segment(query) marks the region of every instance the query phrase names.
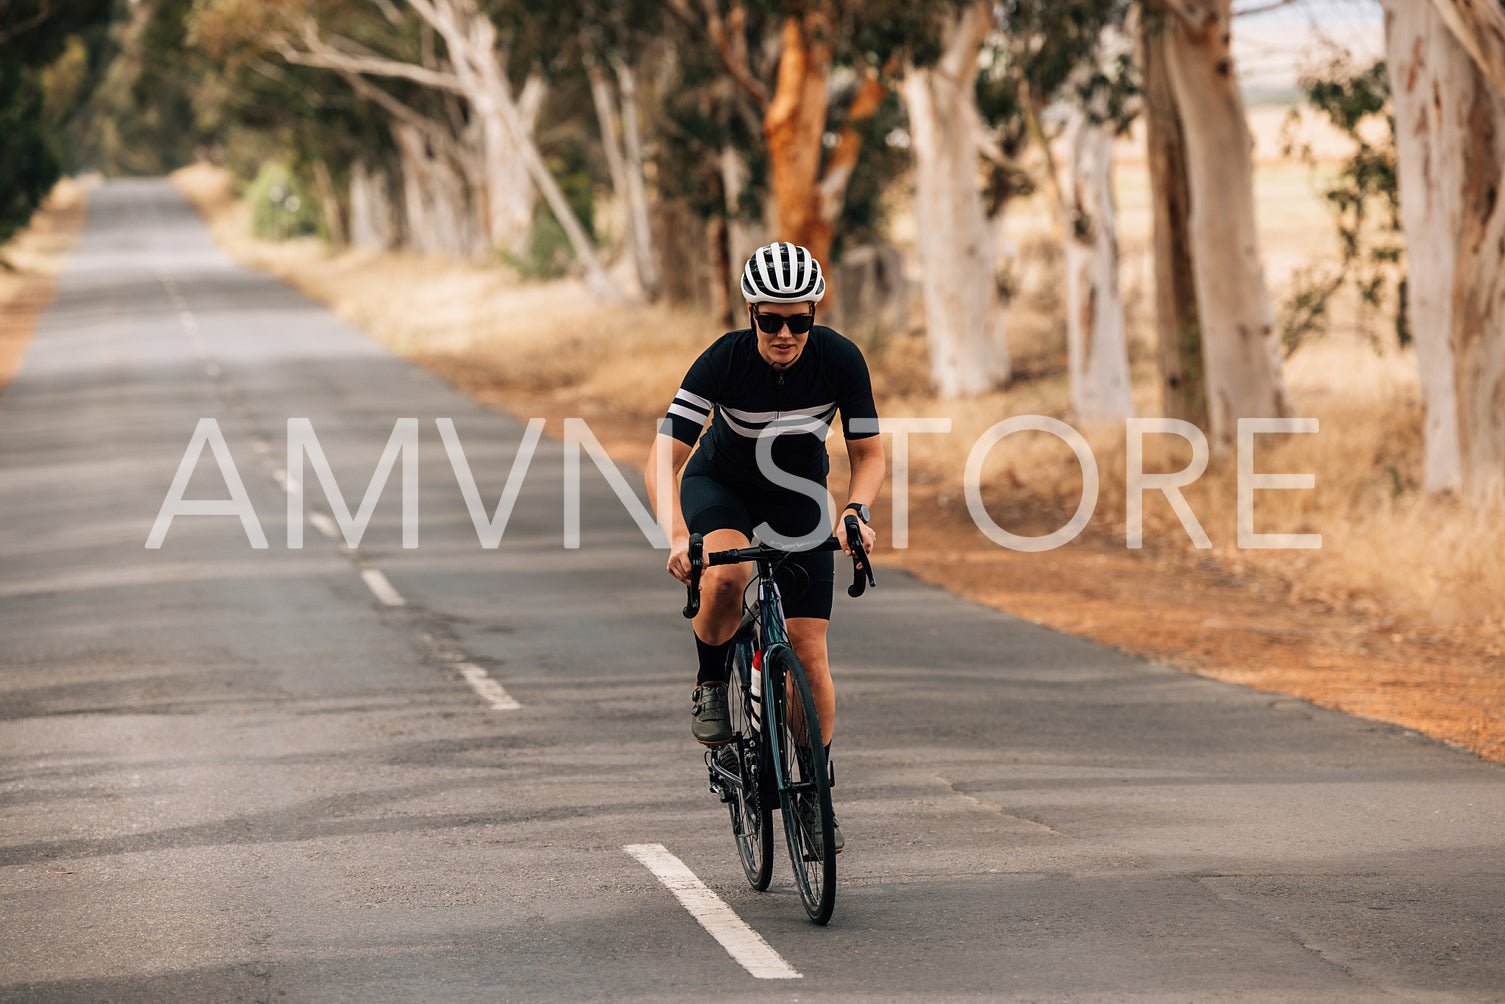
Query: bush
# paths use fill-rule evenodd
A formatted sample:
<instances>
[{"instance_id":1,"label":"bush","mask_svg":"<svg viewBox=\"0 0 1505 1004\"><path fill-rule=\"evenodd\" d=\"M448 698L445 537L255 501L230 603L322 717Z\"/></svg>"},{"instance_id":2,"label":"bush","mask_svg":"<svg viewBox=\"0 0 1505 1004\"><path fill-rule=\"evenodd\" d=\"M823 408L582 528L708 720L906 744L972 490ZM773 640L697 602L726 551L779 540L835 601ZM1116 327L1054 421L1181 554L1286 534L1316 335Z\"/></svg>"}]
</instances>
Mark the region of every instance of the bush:
<instances>
[{"instance_id":1,"label":"bush","mask_svg":"<svg viewBox=\"0 0 1505 1004\"><path fill-rule=\"evenodd\" d=\"M253 232L259 239L280 240L309 235L327 237L316 193L307 185L300 182L286 165L274 161L263 163L256 177L244 190L243 197L251 207Z\"/></svg>"}]
</instances>

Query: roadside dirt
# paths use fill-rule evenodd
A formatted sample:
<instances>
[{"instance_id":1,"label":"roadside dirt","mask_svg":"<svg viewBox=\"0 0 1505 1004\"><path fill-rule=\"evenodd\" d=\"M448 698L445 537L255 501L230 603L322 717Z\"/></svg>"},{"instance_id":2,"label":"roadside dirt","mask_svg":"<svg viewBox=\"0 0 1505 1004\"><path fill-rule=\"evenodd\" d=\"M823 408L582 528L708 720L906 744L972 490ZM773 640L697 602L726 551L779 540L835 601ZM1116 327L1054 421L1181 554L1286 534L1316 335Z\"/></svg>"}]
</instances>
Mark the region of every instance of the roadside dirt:
<instances>
[{"instance_id":1,"label":"roadside dirt","mask_svg":"<svg viewBox=\"0 0 1505 1004\"><path fill-rule=\"evenodd\" d=\"M903 567L922 578L1020 617L1202 675L1300 698L1361 717L1391 722L1495 760L1505 761L1505 645L1498 630L1484 631L1423 609L1328 594L1239 558L1238 552L1198 552L1181 541L1147 539L1143 550L1127 550L1121 524L1104 511L1073 544L1032 555L1000 548L977 529L965 508L958 471L955 476L911 483L910 548L889 550L890 496L875 506L875 522L881 531L879 566ZM564 417L583 417L616 461L641 469L657 413L644 413L649 395L633 411L592 396L575 375L543 385L501 345L474 339L418 338L400 330L375 337L490 406L522 418L545 417L549 434L560 436ZM200 209L220 226L216 234L229 251L322 296L353 319L347 292L309 280L321 267L344 274L364 266L342 258L320 267L319 259L295 255L278 267L272 246L230 233L235 201L227 195L212 199L188 187ZM1020 491L988 505L991 517L1017 534L1047 534L1067 521L1059 498ZM842 485L840 446L833 455L833 484Z\"/></svg>"},{"instance_id":2,"label":"roadside dirt","mask_svg":"<svg viewBox=\"0 0 1505 1004\"><path fill-rule=\"evenodd\" d=\"M1207 554L1152 543L1136 553L1125 548L1121 528L1089 526L1074 542L1052 551L1032 554L1002 549L979 530L967 511L958 477L956 485L913 483L910 487L909 547L899 552L887 546L891 514L883 498L873 516L881 534L877 566L903 568L921 579L1033 622L1204 676L1302 699L1356 716L1397 724L1494 760L1505 762L1505 652L1463 630L1437 629L1380 612L1367 614L1292 598L1286 583L1233 573ZM562 436L564 417L583 417L614 459L642 471L653 416L579 406L565 391L553 394L523 392L494 383L483 368L466 366L452 356L414 357L472 396L521 418L544 417L548 435ZM1048 534L1067 520L1048 502L1023 498L988 510L997 523L1019 534ZM834 449L832 484L842 484L840 446Z\"/></svg>"}]
</instances>

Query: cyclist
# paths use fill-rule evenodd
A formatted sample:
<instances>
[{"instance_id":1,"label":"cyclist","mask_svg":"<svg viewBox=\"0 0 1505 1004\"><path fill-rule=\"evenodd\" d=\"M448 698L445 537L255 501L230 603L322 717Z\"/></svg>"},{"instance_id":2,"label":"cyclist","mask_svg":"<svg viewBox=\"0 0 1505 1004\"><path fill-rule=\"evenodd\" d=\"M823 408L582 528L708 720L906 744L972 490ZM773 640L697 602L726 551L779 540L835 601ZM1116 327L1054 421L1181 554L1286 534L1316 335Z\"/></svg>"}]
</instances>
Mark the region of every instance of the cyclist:
<instances>
[{"instance_id":1,"label":"cyclist","mask_svg":"<svg viewBox=\"0 0 1505 1004\"><path fill-rule=\"evenodd\" d=\"M668 476L682 476L670 513L658 513L671 541L667 570L683 582L689 582L689 533L703 533L705 553L747 546L761 525L763 542L781 546L817 544L840 527L848 510L857 514L863 544L870 554L876 539L868 513L884 479L885 459L875 420L852 429L854 419L877 420L869 373L860 349L831 328L814 324L815 310L827 288L819 264L805 247L778 242L758 249L745 264L740 283L751 326L727 333L705 350L689 369L649 455L646 478L649 496L657 504L662 451L669 451ZM705 567L701 582L702 606L693 623L699 668L692 700L692 735L705 746L728 743L732 735L727 709L728 653L752 570L744 564ZM828 755L834 729L835 701L826 644L834 581L834 553L804 551L784 563L777 574L790 640L808 677ZM830 464L824 441L837 412L841 414L851 473L844 510L838 514L824 488ZM840 853L844 842L837 828L833 852ZM845 553L851 554L844 532L836 532Z\"/></svg>"}]
</instances>

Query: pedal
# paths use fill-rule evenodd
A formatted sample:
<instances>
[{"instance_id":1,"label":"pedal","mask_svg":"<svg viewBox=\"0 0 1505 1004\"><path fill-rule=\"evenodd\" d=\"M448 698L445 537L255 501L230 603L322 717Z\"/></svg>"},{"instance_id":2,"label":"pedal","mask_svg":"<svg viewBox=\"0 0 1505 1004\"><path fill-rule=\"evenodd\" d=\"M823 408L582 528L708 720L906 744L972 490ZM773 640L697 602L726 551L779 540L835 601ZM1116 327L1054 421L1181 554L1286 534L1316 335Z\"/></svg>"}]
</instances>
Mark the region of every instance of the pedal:
<instances>
[{"instance_id":1,"label":"pedal","mask_svg":"<svg viewBox=\"0 0 1505 1004\"><path fill-rule=\"evenodd\" d=\"M727 789L717 772L712 760L719 751L715 750L705 752L705 759L708 770L709 778L708 783L710 792L718 797L722 803L728 803L734 800L735 793Z\"/></svg>"}]
</instances>

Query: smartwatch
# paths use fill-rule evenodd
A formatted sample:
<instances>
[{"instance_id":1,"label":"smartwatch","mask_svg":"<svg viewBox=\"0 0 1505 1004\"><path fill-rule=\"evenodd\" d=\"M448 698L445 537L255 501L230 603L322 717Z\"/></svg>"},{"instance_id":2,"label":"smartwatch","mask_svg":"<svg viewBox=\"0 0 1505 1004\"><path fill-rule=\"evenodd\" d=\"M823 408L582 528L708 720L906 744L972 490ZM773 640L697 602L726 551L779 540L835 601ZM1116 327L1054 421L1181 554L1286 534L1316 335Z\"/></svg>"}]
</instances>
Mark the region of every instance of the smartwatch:
<instances>
[{"instance_id":1,"label":"smartwatch","mask_svg":"<svg viewBox=\"0 0 1505 1004\"><path fill-rule=\"evenodd\" d=\"M861 521L865 524L869 524L871 520L870 511L867 505L857 502L849 502L846 506L843 511L854 510Z\"/></svg>"}]
</instances>

